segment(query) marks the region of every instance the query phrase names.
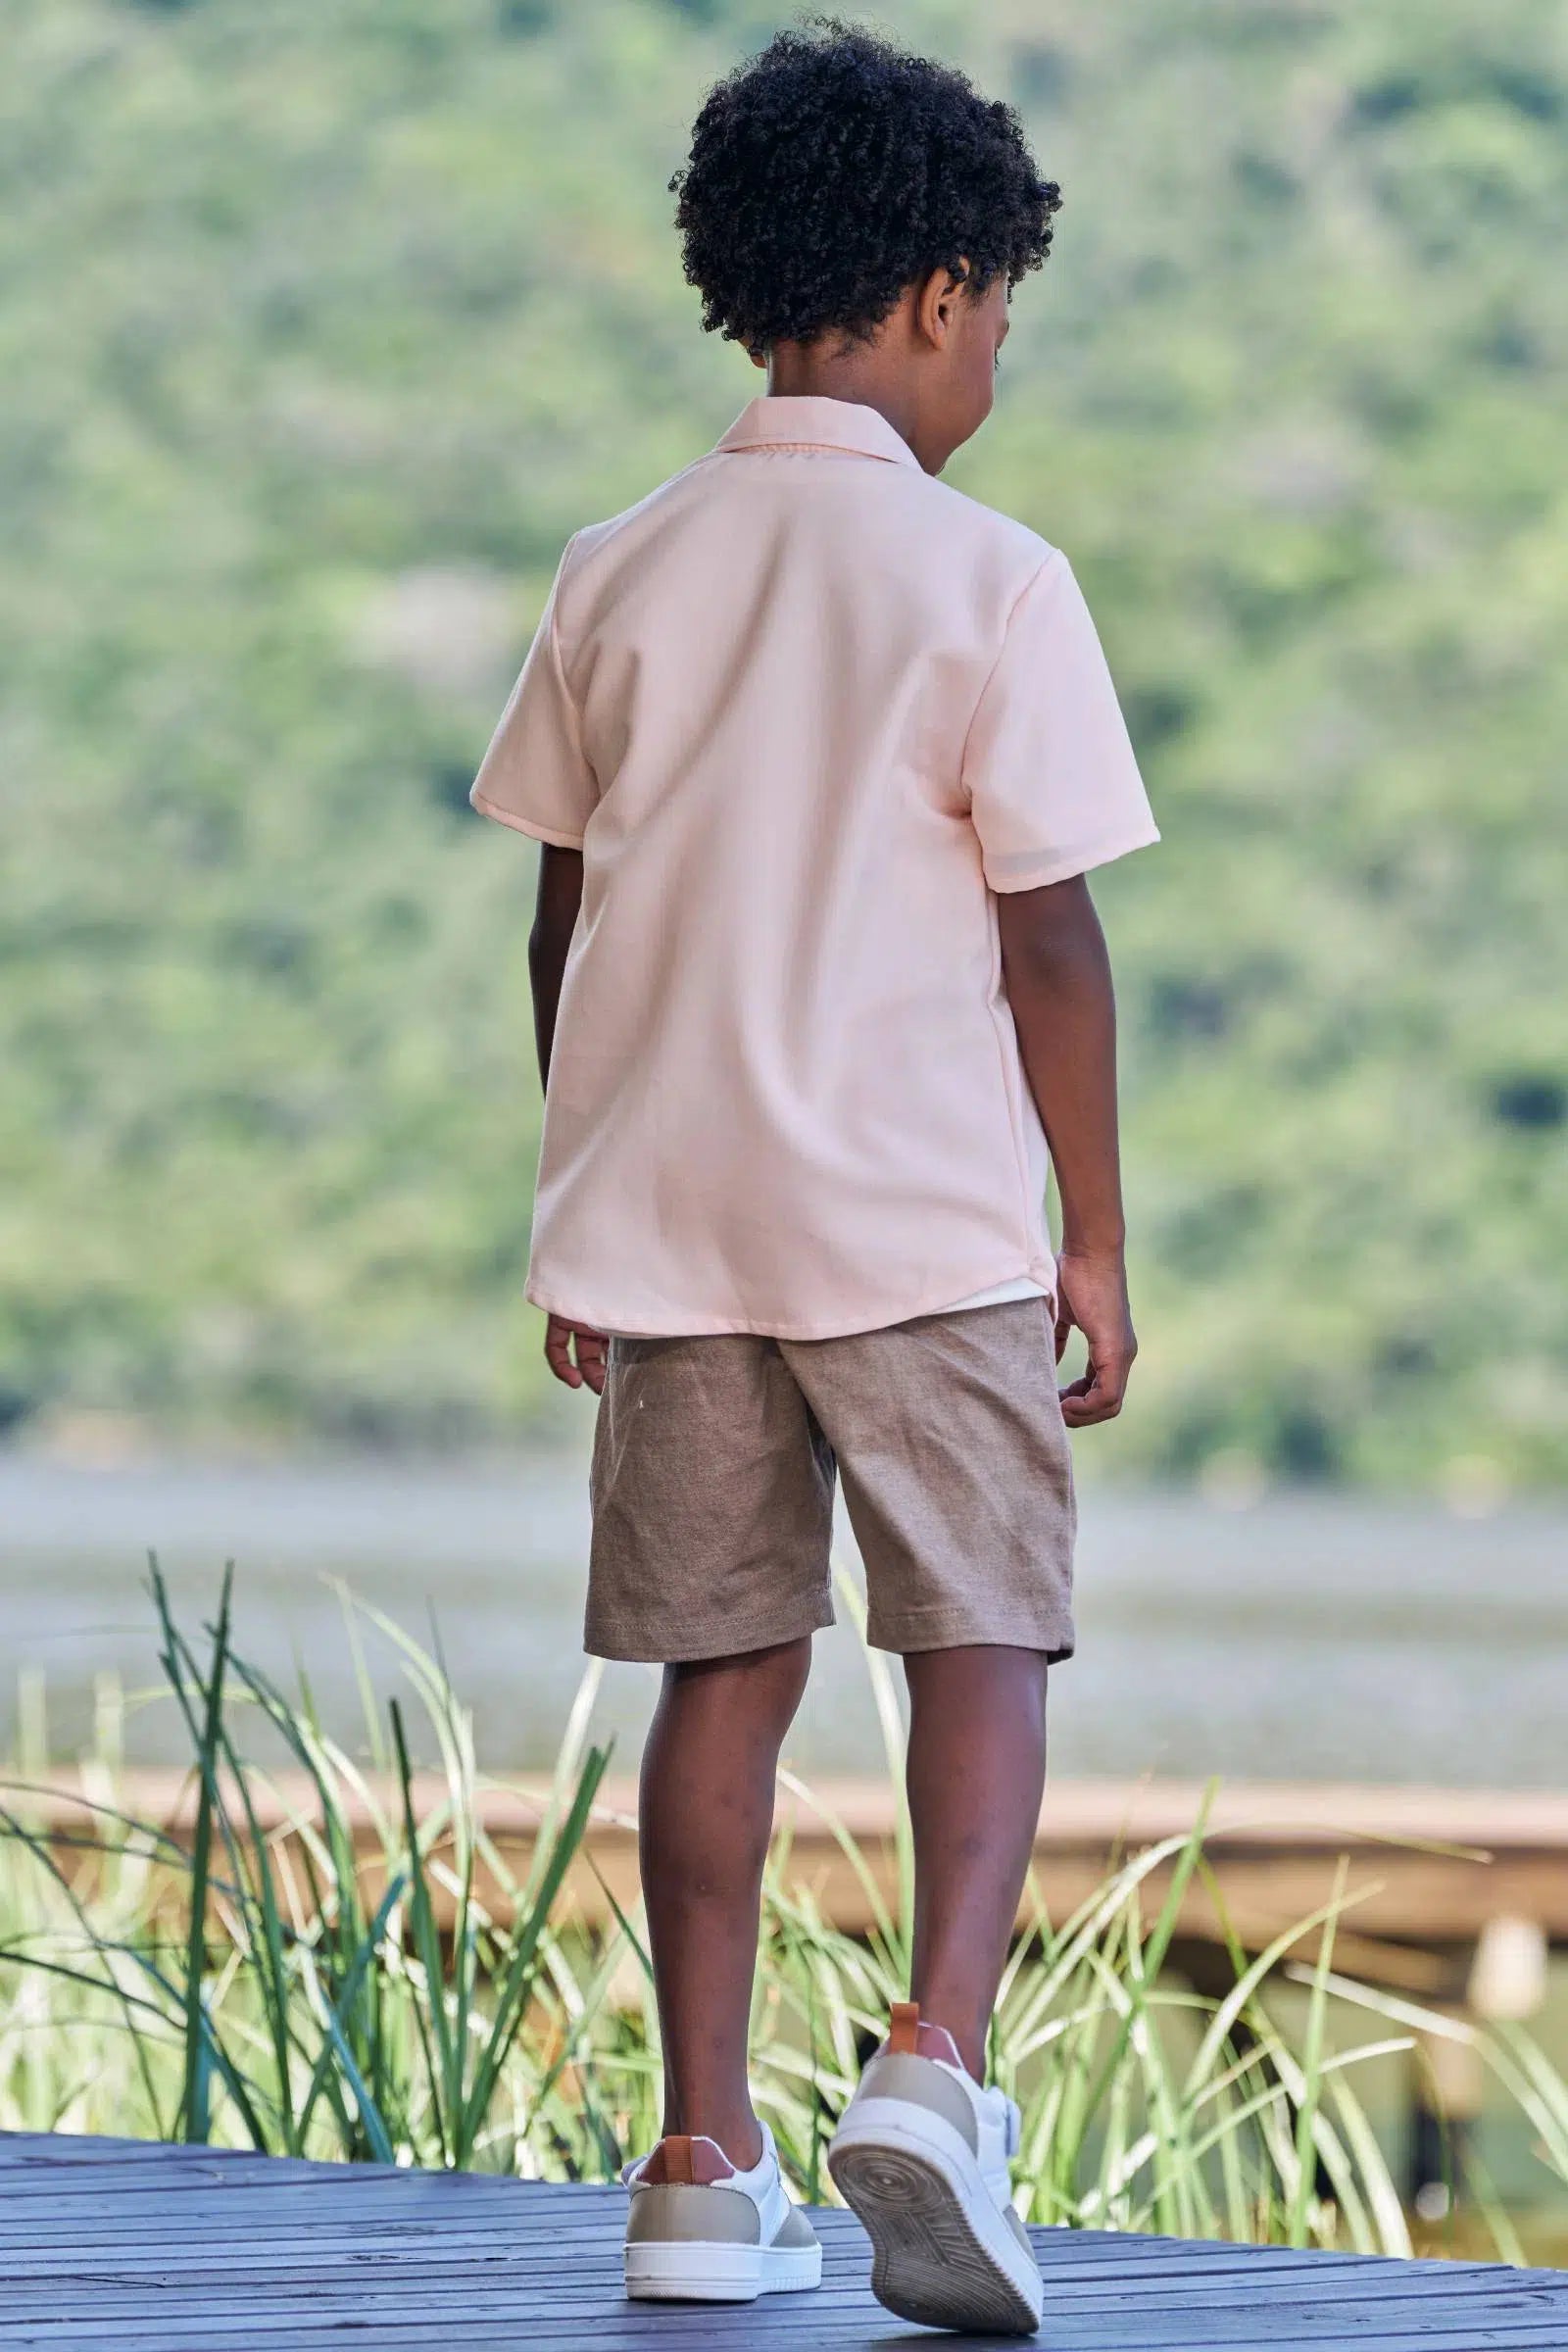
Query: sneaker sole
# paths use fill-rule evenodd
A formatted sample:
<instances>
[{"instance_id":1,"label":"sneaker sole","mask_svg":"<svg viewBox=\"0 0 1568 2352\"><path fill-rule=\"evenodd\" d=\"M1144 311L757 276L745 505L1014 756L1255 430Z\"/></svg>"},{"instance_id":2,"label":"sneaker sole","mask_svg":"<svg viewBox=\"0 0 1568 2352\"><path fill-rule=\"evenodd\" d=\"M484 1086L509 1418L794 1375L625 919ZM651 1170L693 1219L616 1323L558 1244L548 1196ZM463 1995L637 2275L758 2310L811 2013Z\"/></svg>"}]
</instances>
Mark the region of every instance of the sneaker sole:
<instances>
[{"instance_id":1,"label":"sneaker sole","mask_svg":"<svg viewBox=\"0 0 1568 2352\"><path fill-rule=\"evenodd\" d=\"M1040 2325L1042 2295L1036 2271L1033 2295L1012 2273L1023 2264L1022 2252L987 2197L982 2205L942 2152L885 2125L870 2132L840 2133L826 2157L830 2176L868 2233L873 2251L871 2284L878 2301L897 2316L930 2328L1033 2335Z\"/></svg>"},{"instance_id":2,"label":"sneaker sole","mask_svg":"<svg viewBox=\"0 0 1568 2352\"><path fill-rule=\"evenodd\" d=\"M718 2242L647 2239L624 2247L625 2293L631 2299L747 2303L771 2292L796 2292L814 2288L821 2282L821 2246L760 2247Z\"/></svg>"}]
</instances>

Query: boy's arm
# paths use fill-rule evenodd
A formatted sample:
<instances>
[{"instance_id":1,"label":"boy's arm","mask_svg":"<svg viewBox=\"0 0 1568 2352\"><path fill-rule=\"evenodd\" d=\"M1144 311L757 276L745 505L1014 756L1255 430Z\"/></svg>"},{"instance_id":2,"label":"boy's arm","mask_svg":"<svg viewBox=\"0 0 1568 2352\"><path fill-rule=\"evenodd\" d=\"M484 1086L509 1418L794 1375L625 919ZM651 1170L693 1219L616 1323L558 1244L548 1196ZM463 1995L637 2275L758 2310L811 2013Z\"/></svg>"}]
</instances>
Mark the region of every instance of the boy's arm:
<instances>
[{"instance_id":1,"label":"boy's arm","mask_svg":"<svg viewBox=\"0 0 1568 2352\"><path fill-rule=\"evenodd\" d=\"M534 921L527 946L537 1054L542 1086L547 1087L564 971L581 902L583 883L582 853L546 844L541 847ZM553 1314L548 1317L545 1350L552 1373L569 1388L587 1387L597 1396L605 1386L607 1347L606 1335Z\"/></svg>"},{"instance_id":2,"label":"boy's arm","mask_svg":"<svg viewBox=\"0 0 1568 2352\"><path fill-rule=\"evenodd\" d=\"M1073 1325L1085 1334L1089 1358L1087 1373L1062 1391L1063 1418L1074 1428L1110 1419L1119 1412L1136 1348L1126 1288L1117 1122L1114 997L1104 938L1085 879L1081 876L1041 888L1000 895L999 907L1004 975L1024 1069L1047 1135L1061 1203L1062 1245L1058 1260L1057 1359Z\"/></svg>"}]
</instances>

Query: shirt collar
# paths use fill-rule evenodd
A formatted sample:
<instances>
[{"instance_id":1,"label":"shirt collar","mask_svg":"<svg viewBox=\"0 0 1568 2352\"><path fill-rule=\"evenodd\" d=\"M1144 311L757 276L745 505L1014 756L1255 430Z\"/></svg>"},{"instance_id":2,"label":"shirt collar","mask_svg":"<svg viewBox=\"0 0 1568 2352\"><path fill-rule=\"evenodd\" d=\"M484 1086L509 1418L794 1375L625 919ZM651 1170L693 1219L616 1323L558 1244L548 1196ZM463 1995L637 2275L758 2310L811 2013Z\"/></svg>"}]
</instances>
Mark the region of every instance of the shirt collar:
<instances>
[{"instance_id":1,"label":"shirt collar","mask_svg":"<svg viewBox=\"0 0 1568 2352\"><path fill-rule=\"evenodd\" d=\"M767 395L753 399L717 443L718 451L739 451L763 446L803 447L837 450L914 466L919 463L906 443L881 414L868 406L826 397Z\"/></svg>"}]
</instances>

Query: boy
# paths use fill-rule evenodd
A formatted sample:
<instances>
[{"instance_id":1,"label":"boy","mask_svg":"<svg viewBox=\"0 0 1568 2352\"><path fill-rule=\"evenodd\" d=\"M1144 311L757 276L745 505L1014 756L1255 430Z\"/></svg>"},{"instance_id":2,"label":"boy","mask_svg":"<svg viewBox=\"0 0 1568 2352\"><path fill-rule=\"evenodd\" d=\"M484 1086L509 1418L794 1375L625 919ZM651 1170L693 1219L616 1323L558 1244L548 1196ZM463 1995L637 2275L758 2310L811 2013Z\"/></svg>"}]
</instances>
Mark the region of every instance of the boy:
<instances>
[{"instance_id":1,"label":"boy","mask_svg":"<svg viewBox=\"0 0 1568 2352\"><path fill-rule=\"evenodd\" d=\"M547 1102L529 1281L556 1377L598 1394L587 1647L664 1666L641 1777L641 1858L666 2071L664 2138L629 2175L626 2281L632 2295L732 2299L817 2282L821 2254L750 2101L746 2039L778 1752L805 1687L812 1631L832 1621L827 1559L836 1465L867 1572L870 1639L903 1654L911 1704L907 1774L918 1871L911 1985L834 2137L828 2168L873 2240L873 2287L890 2310L926 2325L1033 2331L1042 2282L1008 2191L1017 2111L984 2082L987 2030L1039 1817L1048 1664L1071 1654L1072 1491L1066 1433L1116 1414L1135 1350L1123 1271L1111 981L1084 872L1156 837L1092 621L1060 552L935 478L989 413L1012 284L1046 259L1058 189L1039 176L1016 119L954 73L831 23L782 35L710 94L677 190L686 270L715 327L765 368L767 386L711 451L623 515L577 533L472 794L476 808L543 843L529 961ZM1085 1334L1089 1369L1058 1396L1054 1368L1071 1326ZM1054 1262L1043 1226L1048 1138L1063 1221Z\"/></svg>"}]
</instances>

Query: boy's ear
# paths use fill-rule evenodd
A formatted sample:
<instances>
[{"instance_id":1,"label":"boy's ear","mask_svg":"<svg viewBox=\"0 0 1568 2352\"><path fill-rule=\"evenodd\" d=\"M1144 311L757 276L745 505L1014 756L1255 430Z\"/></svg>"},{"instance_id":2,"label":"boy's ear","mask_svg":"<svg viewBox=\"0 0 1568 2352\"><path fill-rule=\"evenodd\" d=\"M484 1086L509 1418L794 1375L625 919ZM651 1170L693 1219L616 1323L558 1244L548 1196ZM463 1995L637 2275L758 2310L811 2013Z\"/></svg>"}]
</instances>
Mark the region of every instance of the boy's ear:
<instances>
[{"instance_id":1,"label":"boy's ear","mask_svg":"<svg viewBox=\"0 0 1568 2352\"><path fill-rule=\"evenodd\" d=\"M942 266L932 271L919 289L916 304L916 318L921 334L936 349L944 348L954 322L958 303L966 290L970 265L961 257L955 270Z\"/></svg>"},{"instance_id":2,"label":"boy's ear","mask_svg":"<svg viewBox=\"0 0 1568 2352\"><path fill-rule=\"evenodd\" d=\"M752 349L748 355L752 364L760 369L765 369L767 363L767 355L765 349Z\"/></svg>"}]
</instances>

